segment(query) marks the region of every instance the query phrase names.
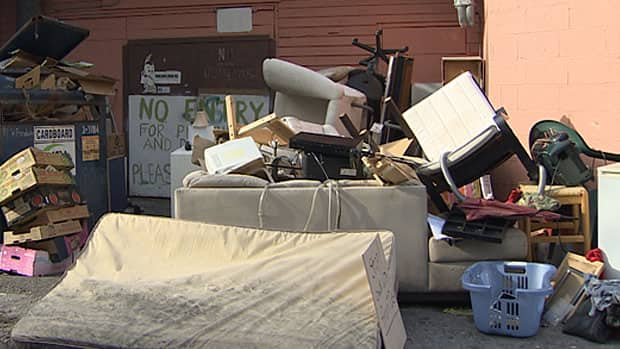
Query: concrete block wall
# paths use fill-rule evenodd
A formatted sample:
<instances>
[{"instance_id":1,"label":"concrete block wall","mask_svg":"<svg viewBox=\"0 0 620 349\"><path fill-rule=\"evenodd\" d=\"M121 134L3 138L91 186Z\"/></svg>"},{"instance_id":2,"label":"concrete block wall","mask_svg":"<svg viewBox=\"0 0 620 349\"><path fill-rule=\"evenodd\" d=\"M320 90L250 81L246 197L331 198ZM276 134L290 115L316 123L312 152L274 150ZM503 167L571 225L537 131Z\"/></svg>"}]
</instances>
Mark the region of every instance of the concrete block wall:
<instances>
[{"instance_id":1,"label":"concrete block wall","mask_svg":"<svg viewBox=\"0 0 620 349\"><path fill-rule=\"evenodd\" d=\"M510 123L522 142L526 145L530 128L539 119L569 120L592 147L620 153L620 137L618 130L620 119L620 2L612 0L522 0L518 1L498 0L485 2L485 28L484 51L487 64L487 91L492 102L497 106L505 106L510 116Z\"/></svg>"}]
</instances>

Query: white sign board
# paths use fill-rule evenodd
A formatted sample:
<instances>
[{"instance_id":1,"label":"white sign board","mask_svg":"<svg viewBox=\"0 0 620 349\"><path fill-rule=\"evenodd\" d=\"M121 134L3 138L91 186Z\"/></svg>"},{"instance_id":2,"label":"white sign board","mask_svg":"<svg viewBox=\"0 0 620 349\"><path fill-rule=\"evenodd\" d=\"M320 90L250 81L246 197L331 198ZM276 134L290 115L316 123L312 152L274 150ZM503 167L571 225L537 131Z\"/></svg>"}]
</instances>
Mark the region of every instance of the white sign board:
<instances>
[{"instance_id":1,"label":"white sign board","mask_svg":"<svg viewBox=\"0 0 620 349\"><path fill-rule=\"evenodd\" d=\"M154 74L154 80L156 84L180 84L181 82L181 71L167 70L165 71L155 71Z\"/></svg>"},{"instance_id":2,"label":"white sign board","mask_svg":"<svg viewBox=\"0 0 620 349\"><path fill-rule=\"evenodd\" d=\"M179 96L131 95L128 102L129 120L128 130L129 170L129 196L158 197L170 197L170 153L183 146L189 138L190 123L197 111L201 109L205 110L209 124L223 129L227 128L224 99L224 95ZM258 96L234 95L236 103L237 118L239 124L246 124L268 114L269 100L267 96Z\"/></svg>"},{"instance_id":3,"label":"white sign board","mask_svg":"<svg viewBox=\"0 0 620 349\"><path fill-rule=\"evenodd\" d=\"M407 337L395 294L394 285L389 279L387 264L381 243L378 235L362 256L375 308L376 314L380 327L385 349L401 349L404 347Z\"/></svg>"},{"instance_id":4,"label":"white sign board","mask_svg":"<svg viewBox=\"0 0 620 349\"><path fill-rule=\"evenodd\" d=\"M241 8L221 8L216 10L217 26L217 33L223 33L248 32L252 31L253 22L252 15L252 7L243 7Z\"/></svg>"},{"instance_id":5,"label":"white sign board","mask_svg":"<svg viewBox=\"0 0 620 349\"><path fill-rule=\"evenodd\" d=\"M46 152L57 153L68 155L75 166L77 163L75 143L75 127L72 125L59 125L57 126L33 126L34 136L34 147L42 150ZM74 176L76 173L76 166L70 171Z\"/></svg>"}]
</instances>

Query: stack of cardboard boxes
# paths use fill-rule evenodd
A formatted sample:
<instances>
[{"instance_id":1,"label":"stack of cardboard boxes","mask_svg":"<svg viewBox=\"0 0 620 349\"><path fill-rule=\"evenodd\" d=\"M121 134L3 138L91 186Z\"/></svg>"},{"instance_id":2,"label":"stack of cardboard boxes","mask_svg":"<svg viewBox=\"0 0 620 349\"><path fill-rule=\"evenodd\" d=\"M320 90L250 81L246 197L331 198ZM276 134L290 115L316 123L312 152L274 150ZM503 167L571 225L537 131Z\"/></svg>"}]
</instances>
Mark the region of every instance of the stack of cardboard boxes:
<instances>
[{"instance_id":1,"label":"stack of cardboard boxes","mask_svg":"<svg viewBox=\"0 0 620 349\"><path fill-rule=\"evenodd\" d=\"M27 148L13 156L0 166L0 206L8 227L3 234L3 242L0 252L0 270L31 276L39 276L60 273L73 263L73 255L83 246L88 234L85 218L89 217L88 208L83 202L70 171L73 167L71 160L64 154L49 153L35 148Z\"/></svg>"}]
</instances>

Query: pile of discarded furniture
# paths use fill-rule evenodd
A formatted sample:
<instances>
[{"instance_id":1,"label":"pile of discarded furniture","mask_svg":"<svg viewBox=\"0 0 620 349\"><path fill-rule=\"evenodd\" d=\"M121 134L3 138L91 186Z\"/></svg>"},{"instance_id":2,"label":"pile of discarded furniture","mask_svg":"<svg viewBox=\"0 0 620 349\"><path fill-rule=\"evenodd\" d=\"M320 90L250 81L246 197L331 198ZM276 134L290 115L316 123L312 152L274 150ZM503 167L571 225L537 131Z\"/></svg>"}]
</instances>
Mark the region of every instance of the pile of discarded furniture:
<instances>
[{"instance_id":1,"label":"pile of discarded furniture","mask_svg":"<svg viewBox=\"0 0 620 349\"><path fill-rule=\"evenodd\" d=\"M505 110L494 108L471 72L463 72L414 106L399 104L385 90L378 107L373 109L366 95L339 81L343 76L334 77L334 70L315 72L283 60L269 59L262 64L265 81L275 93L274 113L247 125L236 125L232 96L227 97L229 139L218 144L195 137L193 160L204 169L189 174L175 194L175 218L229 225L307 232L361 229L387 229L394 233L399 294L471 292L473 302L477 292L484 291L475 307L477 327L483 332L523 337L535 335L541 322L558 315L557 297L550 297L555 291L561 294L566 281L564 274L576 273L566 264L582 256L570 254L558 271L553 265L532 263L536 256L535 246L541 242L581 244L581 253L589 252L591 240L586 188L579 186L592 177L575 150L579 142L552 130L566 125L548 121L534 125L529 154L507 124ZM484 181L479 184L477 196L467 192L475 182L515 155L531 181L520 186L506 202L496 200ZM553 323L567 322L585 297L582 291ZM389 64L387 81L404 80L397 64ZM590 151L590 156L614 158L613 154ZM599 276L602 264L598 263L589 273ZM589 149L581 139L584 155ZM571 237L561 235L570 229ZM573 129L571 137L579 137Z\"/></svg>"},{"instance_id":2,"label":"pile of discarded furniture","mask_svg":"<svg viewBox=\"0 0 620 349\"><path fill-rule=\"evenodd\" d=\"M373 55L361 62L367 69L341 67L318 72L276 58L263 61L263 79L275 93L273 112L247 125L237 125L234 97L226 96L227 134L215 134L200 110L195 117L191 141L192 161L203 169L188 174L174 194L175 219L109 214L99 222L78 262L55 289L19 321L12 334L14 341L35 345L166 347L240 346L248 343L272 347L315 346L402 347L406 338L394 294L461 293L469 289L477 327L483 332L523 337L535 335L541 320L568 327L586 301L586 292L599 309L601 294L594 291L603 264L569 253L560 267L530 262L535 258L534 243L562 239L558 234L538 241L538 223L552 221L579 234L585 255L590 246L582 191L569 187L590 179L574 152L575 141L564 143L567 136L534 136L529 156L506 122L506 111L491 105L472 72L463 71L420 102L411 106L411 76L413 60L405 55L407 49L382 49L378 32L376 48L353 41ZM495 200L484 180L477 196L463 190L516 154L530 180L505 202ZM567 201L545 195L558 188L549 185L562 184ZM376 69L381 60L387 64L387 76L381 76ZM554 210L561 204L579 207L568 213Z\"/></svg>"}]
</instances>

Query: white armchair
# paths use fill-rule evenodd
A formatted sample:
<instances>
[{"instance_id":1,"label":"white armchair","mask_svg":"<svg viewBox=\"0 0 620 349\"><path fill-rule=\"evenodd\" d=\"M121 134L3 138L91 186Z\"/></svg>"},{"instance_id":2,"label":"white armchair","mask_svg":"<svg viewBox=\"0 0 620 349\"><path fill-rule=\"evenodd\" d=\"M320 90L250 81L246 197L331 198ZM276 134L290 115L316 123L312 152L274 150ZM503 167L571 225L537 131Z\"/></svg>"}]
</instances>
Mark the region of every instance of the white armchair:
<instances>
[{"instance_id":1,"label":"white armchair","mask_svg":"<svg viewBox=\"0 0 620 349\"><path fill-rule=\"evenodd\" d=\"M353 106L365 104L366 98L364 94L347 86L336 83L319 73L298 65L278 59L266 59L263 63L263 74L266 84L276 92L274 104L274 113L280 117L293 116L299 119L320 124L328 124L333 126L343 135L350 135L339 118L342 114L347 114L359 131L366 127L366 122L362 108Z\"/></svg>"}]
</instances>

